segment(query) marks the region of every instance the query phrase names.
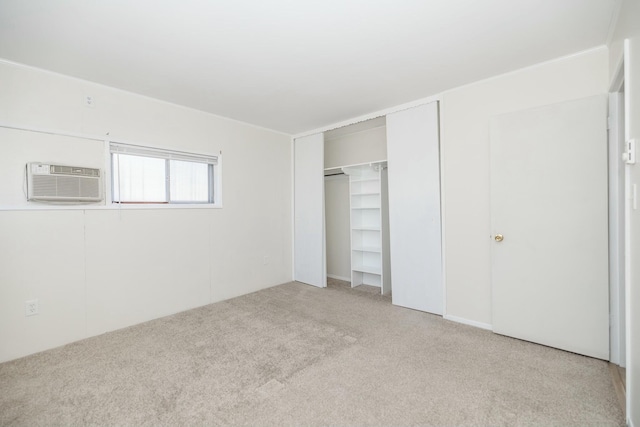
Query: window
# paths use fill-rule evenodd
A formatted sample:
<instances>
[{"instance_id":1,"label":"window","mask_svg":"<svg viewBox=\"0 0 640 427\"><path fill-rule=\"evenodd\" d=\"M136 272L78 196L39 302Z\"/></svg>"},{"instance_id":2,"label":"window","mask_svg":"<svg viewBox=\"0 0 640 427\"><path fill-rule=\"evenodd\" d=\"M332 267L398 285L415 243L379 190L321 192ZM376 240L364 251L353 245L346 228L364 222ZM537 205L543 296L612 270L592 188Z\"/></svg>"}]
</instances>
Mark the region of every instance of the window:
<instances>
[{"instance_id":1,"label":"window","mask_svg":"<svg viewBox=\"0 0 640 427\"><path fill-rule=\"evenodd\" d=\"M214 190L217 180L216 174L218 162L218 156L213 156L165 150L119 143L110 143L112 178L112 203L126 203L177 204L181 203L220 204Z\"/></svg>"}]
</instances>

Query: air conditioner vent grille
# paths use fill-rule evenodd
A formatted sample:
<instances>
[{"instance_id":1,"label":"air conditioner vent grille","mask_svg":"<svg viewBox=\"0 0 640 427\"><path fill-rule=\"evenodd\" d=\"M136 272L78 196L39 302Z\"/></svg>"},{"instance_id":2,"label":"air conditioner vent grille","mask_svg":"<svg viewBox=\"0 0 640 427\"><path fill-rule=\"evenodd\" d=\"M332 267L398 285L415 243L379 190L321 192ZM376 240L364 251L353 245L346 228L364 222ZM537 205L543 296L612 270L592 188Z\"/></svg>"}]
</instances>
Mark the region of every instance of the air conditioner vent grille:
<instances>
[{"instance_id":1,"label":"air conditioner vent grille","mask_svg":"<svg viewBox=\"0 0 640 427\"><path fill-rule=\"evenodd\" d=\"M61 197L72 197L80 195L80 183L77 177L58 176L54 178L56 179L57 191L56 196Z\"/></svg>"},{"instance_id":2,"label":"air conditioner vent grille","mask_svg":"<svg viewBox=\"0 0 640 427\"><path fill-rule=\"evenodd\" d=\"M79 167L68 166L56 165L51 165L51 173L54 174L77 175L86 176L91 176L100 177L100 170L98 169Z\"/></svg>"},{"instance_id":3,"label":"air conditioner vent grille","mask_svg":"<svg viewBox=\"0 0 640 427\"><path fill-rule=\"evenodd\" d=\"M32 195L35 197L39 197L48 195L53 194L57 194L57 180L52 178L51 176L43 175L34 175L32 181Z\"/></svg>"},{"instance_id":4,"label":"air conditioner vent grille","mask_svg":"<svg viewBox=\"0 0 640 427\"><path fill-rule=\"evenodd\" d=\"M90 195L90 197L100 197L100 184L99 186L100 180L98 179L81 179L80 182L80 194Z\"/></svg>"}]
</instances>

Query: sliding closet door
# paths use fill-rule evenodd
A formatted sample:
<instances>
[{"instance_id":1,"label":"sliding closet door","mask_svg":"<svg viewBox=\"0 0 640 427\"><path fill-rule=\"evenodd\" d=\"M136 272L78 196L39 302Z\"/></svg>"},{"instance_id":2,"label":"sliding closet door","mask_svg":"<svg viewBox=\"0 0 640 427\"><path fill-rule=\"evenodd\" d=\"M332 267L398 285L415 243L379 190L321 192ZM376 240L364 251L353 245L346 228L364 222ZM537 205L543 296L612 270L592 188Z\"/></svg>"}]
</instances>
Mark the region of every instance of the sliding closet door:
<instances>
[{"instance_id":1,"label":"sliding closet door","mask_svg":"<svg viewBox=\"0 0 640 427\"><path fill-rule=\"evenodd\" d=\"M437 314L443 314L443 293L440 208L440 172L439 147L438 104L435 102L394 113L387 116L387 135L389 218L392 294L393 304Z\"/></svg>"},{"instance_id":2,"label":"sliding closet door","mask_svg":"<svg viewBox=\"0 0 640 427\"><path fill-rule=\"evenodd\" d=\"M294 139L294 280L319 287L326 287L326 280L325 242L324 221L324 139L323 133L300 138Z\"/></svg>"}]
</instances>

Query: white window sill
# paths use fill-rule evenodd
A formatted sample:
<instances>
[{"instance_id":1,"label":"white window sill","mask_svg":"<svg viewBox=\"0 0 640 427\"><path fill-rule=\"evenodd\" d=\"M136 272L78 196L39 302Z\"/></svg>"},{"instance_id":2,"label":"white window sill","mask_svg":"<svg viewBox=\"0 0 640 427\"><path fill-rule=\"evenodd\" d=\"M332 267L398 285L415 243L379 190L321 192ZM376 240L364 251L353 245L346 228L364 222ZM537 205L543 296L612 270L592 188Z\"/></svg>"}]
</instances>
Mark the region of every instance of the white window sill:
<instances>
[{"instance_id":1,"label":"white window sill","mask_svg":"<svg viewBox=\"0 0 640 427\"><path fill-rule=\"evenodd\" d=\"M16 206L0 206L0 211L27 211L50 210L152 210L175 209L220 209L224 206L221 204L189 204L187 203L181 204L114 204L110 203L106 204L72 204L68 205L50 204L34 202L33 204Z\"/></svg>"}]
</instances>

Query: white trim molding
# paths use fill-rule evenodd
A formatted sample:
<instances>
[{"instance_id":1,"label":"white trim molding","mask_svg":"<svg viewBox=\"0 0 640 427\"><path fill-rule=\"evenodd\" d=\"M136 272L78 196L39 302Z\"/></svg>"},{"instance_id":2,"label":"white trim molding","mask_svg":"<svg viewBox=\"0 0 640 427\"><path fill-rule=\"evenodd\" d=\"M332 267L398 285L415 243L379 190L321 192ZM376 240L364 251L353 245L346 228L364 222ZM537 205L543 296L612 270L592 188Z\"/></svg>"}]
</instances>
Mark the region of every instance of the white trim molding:
<instances>
[{"instance_id":1,"label":"white trim molding","mask_svg":"<svg viewBox=\"0 0 640 427\"><path fill-rule=\"evenodd\" d=\"M444 315L443 318L447 320L467 325L483 329L492 331L492 325L485 323L467 319L451 315Z\"/></svg>"}]
</instances>

